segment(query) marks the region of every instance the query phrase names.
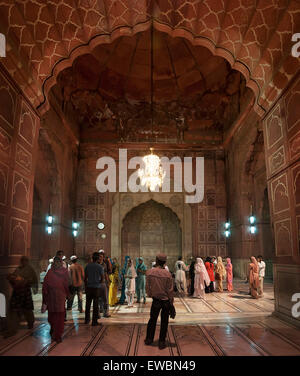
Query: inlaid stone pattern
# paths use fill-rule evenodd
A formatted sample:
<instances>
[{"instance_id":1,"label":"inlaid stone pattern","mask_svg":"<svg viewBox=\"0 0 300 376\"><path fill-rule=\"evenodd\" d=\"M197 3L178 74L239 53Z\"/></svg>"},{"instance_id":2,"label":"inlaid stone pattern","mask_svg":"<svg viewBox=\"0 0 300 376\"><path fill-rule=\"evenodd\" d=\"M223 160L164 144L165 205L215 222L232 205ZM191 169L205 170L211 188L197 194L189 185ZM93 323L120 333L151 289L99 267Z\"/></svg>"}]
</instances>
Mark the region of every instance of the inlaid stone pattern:
<instances>
[{"instance_id":1,"label":"inlaid stone pattern","mask_svg":"<svg viewBox=\"0 0 300 376\"><path fill-rule=\"evenodd\" d=\"M8 44L7 55L3 62L8 71L36 106L43 101L42 84L50 75L55 64L61 61L54 73L56 74L66 65L66 60L78 46L82 46L84 53L88 50L87 44L92 39L93 44L108 42L121 35L135 33L149 27L152 16L156 27L171 34L184 36L213 50L218 46L218 53L224 56L232 64L238 61L236 68L243 72L257 95L261 89L260 104L266 107L278 96L298 68L297 59L291 56L291 36L298 31L299 7L297 0L282 2L271 0L267 3L241 0L232 0L229 7L226 2L210 0L200 2L196 0L186 0L178 2L167 0L144 1L132 0L113 1L109 0L100 1L86 1L70 2L65 0L58 2L36 2L31 0L20 2L3 1L0 6L2 32L6 35Z\"/></svg>"},{"instance_id":2,"label":"inlaid stone pattern","mask_svg":"<svg viewBox=\"0 0 300 376\"><path fill-rule=\"evenodd\" d=\"M17 93L15 86L7 77L0 67L0 157L0 228L1 235L0 246L0 256L5 256L1 260L1 265L6 266L9 262L7 256L17 256L27 254L30 246L30 241L29 236L31 224L31 217L33 186L33 155L39 122L35 113L21 95Z\"/></svg>"},{"instance_id":3,"label":"inlaid stone pattern","mask_svg":"<svg viewBox=\"0 0 300 376\"><path fill-rule=\"evenodd\" d=\"M205 160L205 177L204 181L205 187L204 199L201 203L197 204L192 212L194 217L193 222L193 242L194 246L193 255L202 257L219 255L225 257L227 254L224 232L225 230L224 226L226 221L226 201L225 184L223 178L224 174L220 173L224 167L224 163L223 160L218 160L215 166L213 159Z\"/></svg>"},{"instance_id":4,"label":"inlaid stone pattern","mask_svg":"<svg viewBox=\"0 0 300 376\"><path fill-rule=\"evenodd\" d=\"M78 170L78 176L77 180L78 188L76 213L79 224L79 228L78 235L75 242L76 246L76 254L82 257L86 257L96 251L103 249L110 255L110 218L111 212L109 206L109 193L101 193L97 191L96 187L97 171L95 167L96 165L96 160L84 159L86 160L81 160ZM100 222L104 223L105 227L103 230L99 230L97 226Z\"/></svg>"},{"instance_id":5,"label":"inlaid stone pattern","mask_svg":"<svg viewBox=\"0 0 300 376\"><path fill-rule=\"evenodd\" d=\"M267 142L266 150L267 174L269 189L271 196L271 205L270 205L272 221L274 225L276 254L277 257L299 255L299 237L297 223L297 218L300 214L300 164L299 160L300 152L300 138L299 107L295 103L299 103L300 93L300 80L299 76L294 81L292 86L280 100L264 121L264 129Z\"/></svg>"}]
</instances>

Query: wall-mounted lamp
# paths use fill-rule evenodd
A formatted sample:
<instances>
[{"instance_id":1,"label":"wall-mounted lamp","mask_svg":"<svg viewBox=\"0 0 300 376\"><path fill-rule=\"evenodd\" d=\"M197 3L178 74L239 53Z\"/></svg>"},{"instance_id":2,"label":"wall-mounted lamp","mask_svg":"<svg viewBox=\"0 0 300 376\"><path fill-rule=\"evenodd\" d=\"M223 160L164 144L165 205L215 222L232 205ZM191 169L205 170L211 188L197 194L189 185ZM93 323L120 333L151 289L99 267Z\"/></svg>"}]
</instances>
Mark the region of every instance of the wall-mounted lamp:
<instances>
[{"instance_id":1,"label":"wall-mounted lamp","mask_svg":"<svg viewBox=\"0 0 300 376\"><path fill-rule=\"evenodd\" d=\"M224 224L225 230L225 232L224 233L226 238L228 238L230 235L231 234L230 229L230 222L228 221Z\"/></svg>"},{"instance_id":2,"label":"wall-mounted lamp","mask_svg":"<svg viewBox=\"0 0 300 376\"><path fill-rule=\"evenodd\" d=\"M46 223L47 223L46 227L46 231L48 235L51 235L53 231L53 223L54 219L52 214L51 205L49 205L49 213L46 218Z\"/></svg>"},{"instance_id":3,"label":"wall-mounted lamp","mask_svg":"<svg viewBox=\"0 0 300 376\"><path fill-rule=\"evenodd\" d=\"M250 228L250 232L251 234L255 234L257 229L255 225L256 221L256 219L254 215L253 214L253 208L251 204L251 214L249 218Z\"/></svg>"},{"instance_id":4,"label":"wall-mounted lamp","mask_svg":"<svg viewBox=\"0 0 300 376\"><path fill-rule=\"evenodd\" d=\"M73 232L72 230L72 232L74 237L77 237L78 233L79 224L77 222L73 222L72 225Z\"/></svg>"}]
</instances>

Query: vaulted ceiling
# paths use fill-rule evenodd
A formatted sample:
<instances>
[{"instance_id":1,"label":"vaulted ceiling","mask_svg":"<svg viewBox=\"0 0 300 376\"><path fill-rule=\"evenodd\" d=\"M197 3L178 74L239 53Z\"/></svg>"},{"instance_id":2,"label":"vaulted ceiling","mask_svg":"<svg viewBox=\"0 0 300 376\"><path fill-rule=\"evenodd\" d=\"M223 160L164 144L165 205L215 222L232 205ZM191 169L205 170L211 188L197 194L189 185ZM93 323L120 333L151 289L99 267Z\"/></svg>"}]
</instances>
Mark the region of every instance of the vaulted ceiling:
<instances>
[{"instance_id":1,"label":"vaulted ceiling","mask_svg":"<svg viewBox=\"0 0 300 376\"><path fill-rule=\"evenodd\" d=\"M172 37L165 33L148 29L133 36L122 36L110 44L97 45L89 54L80 55L74 62L72 66L61 71L57 78L57 84L51 89L67 119L75 121L81 128L81 140L93 140L101 136L101 140L114 141L118 140L129 141L182 141L194 143L205 140L217 143L222 141L224 132L230 127L253 98L253 93L246 86L245 80L241 73L231 68L229 63L223 58L214 55L205 47L195 46L183 37Z\"/></svg>"},{"instance_id":2,"label":"vaulted ceiling","mask_svg":"<svg viewBox=\"0 0 300 376\"><path fill-rule=\"evenodd\" d=\"M80 55L89 53L99 44L110 43L122 35L132 35L150 28L151 21L157 30L163 31L172 36L180 36L189 40L191 44L206 47L215 55L224 57L232 67L243 74L247 84L255 93L257 111L264 112L280 94L299 68L298 59L291 56L292 34L299 32L300 22L300 9L298 0L143 0L15 0L5 0L0 2L0 32L7 37L7 57L1 61L32 103L37 107L45 102L49 91L56 82L58 74Z\"/></svg>"}]
</instances>

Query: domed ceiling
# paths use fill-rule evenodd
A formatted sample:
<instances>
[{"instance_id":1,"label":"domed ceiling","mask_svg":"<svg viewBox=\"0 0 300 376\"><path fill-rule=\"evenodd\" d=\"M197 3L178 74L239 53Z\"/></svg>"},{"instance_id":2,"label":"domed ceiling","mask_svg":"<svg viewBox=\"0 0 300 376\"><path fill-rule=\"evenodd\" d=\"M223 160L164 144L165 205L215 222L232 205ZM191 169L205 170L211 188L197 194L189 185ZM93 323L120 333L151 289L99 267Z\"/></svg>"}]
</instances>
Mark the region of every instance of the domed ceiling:
<instances>
[{"instance_id":1,"label":"domed ceiling","mask_svg":"<svg viewBox=\"0 0 300 376\"><path fill-rule=\"evenodd\" d=\"M165 33L157 31L153 31L153 41L151 49L151 29L129 37L120 37L112 43L98 46L90 53L78 57L71 67L65 69L58 76L57 83L52 89L52 93L57 99L67 118L76 122L80 126L81 141L93 141L98 140L112 142L145 142L149 141L187 143L196 143L205 141L218 144L222 142L224 132L228 130L253 97L252 92L246 86L245 81L241 73L232 69L223 57L213 56L209 50L201 46L194 46L184 38L174 38Z\"/></svg>"}]
</instances>

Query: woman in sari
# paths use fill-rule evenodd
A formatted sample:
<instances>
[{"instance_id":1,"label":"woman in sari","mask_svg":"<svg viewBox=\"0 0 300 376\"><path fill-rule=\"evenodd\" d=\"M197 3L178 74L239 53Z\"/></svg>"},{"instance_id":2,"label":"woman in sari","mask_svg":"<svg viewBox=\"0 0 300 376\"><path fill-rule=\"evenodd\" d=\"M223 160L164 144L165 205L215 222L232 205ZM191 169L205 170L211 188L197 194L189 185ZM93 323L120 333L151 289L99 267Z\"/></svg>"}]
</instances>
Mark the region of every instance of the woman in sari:
<instances>
[{"instance_id":1,"label":"woman in sari","mask_svg":"<svg viewBox=\"0 0 300 376\"><path fill-rule=\"evenodd\" d=\"M69 295L69 290L68 285L69 279L68 270L63 266L62 261L60 257L56 256L54 259L53 264L51 268L48 272L44 280L42 292L43 296L43 301L42 312L48 311L48 320L51 327L50 330L50 334L54 340L58 343L62 341L62 336L64 329L65 307L65 302Z\"/></svg>"},{"instance_id":2,"label":"woman in sari","mask_svg":"<svg viewBox=\"0 0 300 376\"><path fill-rule=\"evenodd\" d=\"M207 293L214 292L214 283L215 279L214 274L214 265L210 257L207 257L205 261L205 266L210 279L210 282L207 286L206 284L205 292Z\"/></svg>"},{"instance_id":3,"label":"woman in sari","mask_svg":"<svg viewBox=\"0 0 300 376\"><path fill-rule=\"evenodd\" d=\"M250 292L252 297L256 299L260 298L259 297L258 293L259 283L260 285L259 276L259 268L258 263L254 256L253 256L250 258L251 262L249 265L248 272L248 279L250 287Z\"/></svg>"},{"instance_id":4,"label":"woman in sari","mask_svg":"<svg viewBox=\"0 0 300 376\"><path fill-rule=\"evenodd\" d=\"M118 290L119 274L119 265L116 258L115 257L112 261L112 274L109 275L110 283L111 281L109 288L109 304L110 306L114 306L116 305L118 301L117 294Z\"/></svg>"},{"instance_id":5,"label":"woman in sari","mask_svg":"<svg viewBox=\"0 0 300 376\"><path fill-rule=\"evenodd\" d=\"M125 256L125 260L124 267L122 269L121 274L122 280L121 295L119 300L119 304L124 304L126 296L125 293L125 279L124 277L126 273L128 260L131 258L129 256Z\"/></svg>"},{"instance_id":6,"label":"woman in sari","mask_svg":"<svg viewBox=\"0 0 300 376\"><path fill-rule=\"evenodd\" d=\"M223 292L223 281L225 278L226 274L226 270L223 264L222 257L219 256L217 259L217 264L215 270L216 289L219 292Z\"/></svg>"},{"instance_id":7,"label":"woman in sari","mask_svg":"<svg viewBox=\"0 0 300 376\"><path fill-rule=\"evenodd\" d=\"M146 283L146 272L147 268L142 257L139 257L136 266L136 272L137 276L136 281L136 289L137 299L137 303L141 303L140 302L141 297L143 297L143 303L146 304L146 293L145 289Z\"/></svg>"},{"instance_id":8,"label":"woman in sari","mask_svg":"<svg viewBox=\"0 0 300 376\"><path fill-rule=\"evenodd\" d=\"M193 297L196 298L201 298L205 300L205 285L209 286L210 284L210 278L208 274L207 270L201 258L197 258L196 260L195 267L194 272L195 270L194 288L194 292Z\"/></svg>"},{"instance_id":9,"label":"woman in sari","mask_svg":"<svg viewBox=\"0 0 300 376\"><path fill-rule=\"evenodd\" d=\"M128 261L126 274L124 275L125 279L125 292L128 304L127 308L129 308L134 307L133 303L134 299L135 289L135 284L136 272L133 263L131 259L128 260Z\"/></svg>"},{"instance_id":10,"label":"woman in sari","mask_svg":"<svg viewBox=\"0 0 300 376\"><path fill-rule=\"evenodd\" d=\"M227 289L228 291L232 291L233 289L233 269L231 261L231 259L229 258L226 259L227 263L226 265L227 279Z\"/></svg>"}]
</instances>

